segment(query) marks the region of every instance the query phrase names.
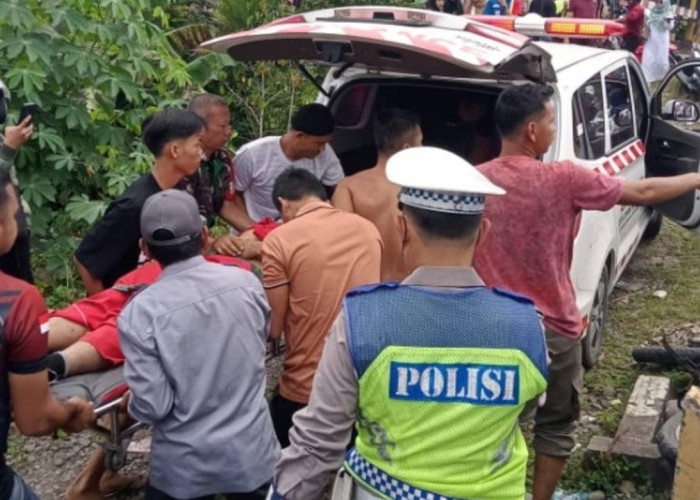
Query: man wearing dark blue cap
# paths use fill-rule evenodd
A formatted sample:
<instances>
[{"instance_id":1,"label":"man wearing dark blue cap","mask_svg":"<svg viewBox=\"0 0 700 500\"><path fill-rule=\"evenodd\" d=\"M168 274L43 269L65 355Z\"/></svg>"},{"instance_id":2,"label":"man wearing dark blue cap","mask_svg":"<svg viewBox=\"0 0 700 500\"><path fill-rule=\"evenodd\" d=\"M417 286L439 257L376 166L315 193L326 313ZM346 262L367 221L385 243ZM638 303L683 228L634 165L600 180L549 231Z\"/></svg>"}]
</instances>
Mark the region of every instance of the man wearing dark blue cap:
<instances>
[{"instance_id":1,"label":"man wearing dark blue cap","mask_svg":"<svg viewBox=\"0 0 700 500\"><path fill-rule=\"evenodd\" d=\"M120 343L125 356L124 374L131 391L127 410L133 418L153 425L152 460L146 499L209 498L221 493L232 499L263 499L279 449L264 394L266 377L264 361L270 311L262 286L252 273L207 262L200 255L207 236L195 200L185 192L170 189L153 195L143 205L140 221L142 251L162 264L163 270L157 281L134 297L118 319Z\"/></svg>"}]
</instances>

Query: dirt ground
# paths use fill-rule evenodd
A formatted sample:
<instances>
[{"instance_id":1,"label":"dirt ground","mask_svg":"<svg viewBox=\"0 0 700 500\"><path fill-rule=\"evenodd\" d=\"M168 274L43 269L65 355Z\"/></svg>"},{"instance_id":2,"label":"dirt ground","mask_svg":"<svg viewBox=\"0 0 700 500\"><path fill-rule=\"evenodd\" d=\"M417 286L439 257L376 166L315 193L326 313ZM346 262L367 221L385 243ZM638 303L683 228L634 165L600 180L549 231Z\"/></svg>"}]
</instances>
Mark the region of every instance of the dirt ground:
<instances>
[{"instance_id":1,"label":"dirt ground","mask_svg":"<svg viewBox=\"0 0 700 500\"><path fill-rule=\"evenodd\" d=\"M8 454L8 463L19 472L26 481L43 500L57 500L66 498L64 493L69 484L76 478L101 440L101 436L97 433L86 432L75 435L66 435L56 438L51 437L27 438L19 435L13 425L10 440L10 448ZM128 475L144 475L148 472L149 454L129 453L126 466L121 472ZM282 357L268 362L268 397L272 393L274 381L279 378ZM128 491L109 497L122 500L142 499L142 491ZM133 441L140 441L149 437L149 431L139 431Z\"/></svg>"}]
</instances>

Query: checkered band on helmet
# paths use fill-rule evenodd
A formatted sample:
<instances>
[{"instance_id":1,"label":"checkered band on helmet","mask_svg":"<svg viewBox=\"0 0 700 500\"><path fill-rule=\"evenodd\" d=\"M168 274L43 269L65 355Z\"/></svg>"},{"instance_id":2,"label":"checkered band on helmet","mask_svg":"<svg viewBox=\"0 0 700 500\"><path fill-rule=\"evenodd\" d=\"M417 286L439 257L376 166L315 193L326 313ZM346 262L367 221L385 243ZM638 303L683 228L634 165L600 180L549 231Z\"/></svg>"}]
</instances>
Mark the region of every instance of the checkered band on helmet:
<instances>
[{"instance_id":1,"label":"checkered band on helmet","mask_svg":"<svg viewBox=\"0 0 700 500\"><path fill-rule=\"evenodd\" d=\"M435 191L413 188L403 188L400 194L399 199L403 204L423 209L448 213L473 215L477 215L483 213L485 205L485 196L476 194L464 194Z\"/></svg>"}]
</instances>

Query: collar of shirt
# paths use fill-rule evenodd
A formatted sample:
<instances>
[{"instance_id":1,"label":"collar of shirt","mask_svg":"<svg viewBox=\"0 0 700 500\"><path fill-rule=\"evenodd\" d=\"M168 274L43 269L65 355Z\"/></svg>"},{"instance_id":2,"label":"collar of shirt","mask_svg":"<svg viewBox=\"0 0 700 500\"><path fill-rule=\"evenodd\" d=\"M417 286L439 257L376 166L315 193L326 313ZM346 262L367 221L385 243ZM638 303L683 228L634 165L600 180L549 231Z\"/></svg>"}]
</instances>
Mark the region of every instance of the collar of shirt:
<instances>
[{"instance_id":1,"label":"collar of shirt","mask_svg":"<svg viewBox=\"0 0 700 500\"><path fill-rule=\"evenodd\" d=\"M300 209L297 213L294 218L298 218L310 212L320 209L325 208L330 209L334 208L328 202L322 201L318 201L312 202L306 205Z\"/></svg>"},{"instance_id":2,"label":"collar of shirt","mask_svg":"<svg viewBox=\"0 0 700 500\"><path fill-rule=\"evenodd\" d=\"M201 264L206 262L202 255L197 255L197 256L172 264L164 268L158 280L171 276L190 269L195 267Z\"/></svg>"},{"instance_id":3,"label":"collar of shirt","mask_svg":"<svg viewBox=\"0 0 700 500\"><path fill-rule=\"evenodd\" d=\"M401 284L407 285L422 286L441 288L456 288L479 287L486 286L478 274L472 267L432 266L423 266L414 270Z\"/></svg>"}]
</instances>

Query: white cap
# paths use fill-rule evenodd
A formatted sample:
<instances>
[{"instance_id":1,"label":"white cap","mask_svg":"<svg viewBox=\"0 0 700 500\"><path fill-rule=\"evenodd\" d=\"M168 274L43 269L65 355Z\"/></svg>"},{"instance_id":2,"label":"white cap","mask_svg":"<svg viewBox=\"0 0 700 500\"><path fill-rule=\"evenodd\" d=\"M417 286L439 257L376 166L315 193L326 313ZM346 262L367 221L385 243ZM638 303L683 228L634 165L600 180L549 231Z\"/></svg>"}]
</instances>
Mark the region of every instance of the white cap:
<instances>
[{"instance_id":1,"label":"white cap","mask_svg":"<svg viewBox=\"0 0 700 500\"><path fill-rule=\"evenodd\" d=\"M423 209L456 214L479 214L484 211L485 195L504 195L505 191L493 183L468 162L454 153L436 147L415 147L403 150L391 156L387 163L386 173L388 180L402 187L399 199L403 204Z\"/></svg>"}]
</instances>

